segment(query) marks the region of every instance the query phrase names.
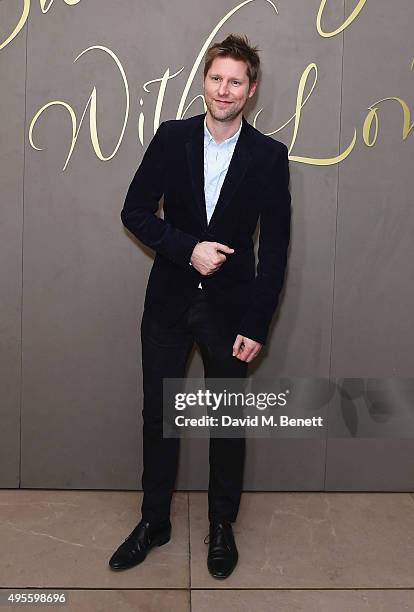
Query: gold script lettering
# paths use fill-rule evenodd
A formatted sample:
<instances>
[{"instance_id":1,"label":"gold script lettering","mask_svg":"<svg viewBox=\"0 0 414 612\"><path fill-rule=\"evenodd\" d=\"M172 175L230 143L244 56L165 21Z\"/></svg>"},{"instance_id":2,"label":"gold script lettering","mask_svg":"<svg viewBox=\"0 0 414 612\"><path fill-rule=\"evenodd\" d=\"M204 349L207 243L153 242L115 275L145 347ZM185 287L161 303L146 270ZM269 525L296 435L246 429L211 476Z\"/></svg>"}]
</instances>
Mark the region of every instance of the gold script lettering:
<instances>
[{"instance_id":1,"label":"gold script lettering","mask_svg":"<svg viewBox=\"0 0 414 612\"><path fill-rule=\"evenodd\" d=\"M339 28L331 32L326 32L322 30L321 21L323 12L326 6L327 0L321 0L317 16L316 25L318 33L323 37L332 37L338 34L347 28L357 17L362 10L367 0L359 0L358 3L350 15Z\"/></svg>"},{"instance_id":2,"label":"gold script lettering","mask_svg":"<svg viewBox=\"0 0 414 612\"><path fill-rule=\"evenodd\" d=\"M29 14L30 8L30 0L24 0L24 4L22 14L15 28L6 40L0 43L0 50L6 47L18 34L24 26L27 20Z\"/></svg>"},{"instance_id":3,"label":"gold script lettering","mask_svg":"<svg viewBox=\"0 0 414 612\"><path fill-rule=\"evenodd\" d=\"M45 8L47 0L39 0L42 13L47 13L54 1L55 0L50 0L49 5ZM81 1L79 0L64 0L64 1L67 5L72 6L77 4Z\"/></svg>"},{"instance_id":4,"label":"gold script lettering","mask_svg":"<svg viewBox=\"0 0 414 612\"><path fill-rule=\"evenodd\" d=\"M23 10L20 18L15 28L9 36L0 45L0 50L6 47L19 33L23 28L27 20L30 10L30 4L31 0L24 0ZM42 13L46 13L48 11L54 0L50 0L49 5L45 9L46 0L39 0ZM81 0L64 0L65 4L72 6L78 4Z\"/></svg>"},{"instance_id":5,"label":"gold script lettering","mask_svg":"<svg viewBox=\"0 0 414 612\"><path fill-rule=\"evenodd\" d=\"M125 130L129 112L129 104L130 99L127 79L122 64L114 53L106 47L97 45L88 48L83 51L75 58L74 62L85 53L94 49L99 49L110 55L120 71L125 89L126 99L126 106L123 126L121 132L117 145L111 154L106 157L102 153L99 142L96 118L97 98L96 87L94 87L82 114L78 127L75 113L70 105L63 101L56 100L48 103L39 109L31 121L29 129L29 141L32 147L37 150L42 150L33 143L33 130L36 123L41 114L49 107L55 105L60 105L67 109L70 115L72 124L72 139L70 149L62 171L65 170L71 156L78 137L79 131L89 105L89 114L90 134L93 147L98 158L104 161L110 160L116 153L121 143Z\"/></svg>"},{"instance_id":6,"label":"gold script lettering","mask_svg":"<svg viewBox=\"0 0 414 612\"><path fill-rule=\"evenodd\" d=\"M320 165L332 165L343 161L352 151L355 145L357 134L356 129L354 129L354 134L351 142L345 150L337 156L329 158L320 158L291 155L291 151L296 141L302 113L302 109L307 101L310 97L316 85L318 72L316 63L310 63L305 69L301 77L298 88L295 113L280 127L276 130L267 133L266 135L272 135L283 129L287 125L294 120L294 129L291 143L289 147L289 160L296 161L307 164ZM304 92L309 75L313 70L315 74L314 81L306 98L304 100ZM255 117L254 125L258 115L262 110Z\"/></svg>"},{"instance_id":7,"label":"gold script lettering","mask_svg":"<svg viewBox=\"0 0 414 612\"><path fill-rule=\"evenodd\" d=\"M374 146L377 140L379 124L377 110L378 112L378 106L370 106L369 111L365 119L363 126L363 139L365 144L370 147ZM388 97L379 100L373 104L376 105L388 100L392 100L397 102L401 105L403 112L403 120L402 137L405 141L414 127L414 123L410 124L411 115L409 106L404 100L398 97ZM372 125L374 126L374 133L372 139L370 136Z\"/></svg>"},{"instance_id":8,"label":"gold script lettering","mask_svg":"<svg viewBox=\"0 0 414 612\"><path fill-rule=\"evenodd\" d=\"M146 92L149 92L148 87L151 83L160 82L160 87L158 93L154 115L153 129L155 134L159 126L160 119L162 107L168 80L174 78L181 73L184 68L183 67L175 73L170 75L169 67L165 72L161 79L159 78L153 79L144 83L143 88ZM141 145L143 142L141 139Z\"/></svg>"}]
</instances>

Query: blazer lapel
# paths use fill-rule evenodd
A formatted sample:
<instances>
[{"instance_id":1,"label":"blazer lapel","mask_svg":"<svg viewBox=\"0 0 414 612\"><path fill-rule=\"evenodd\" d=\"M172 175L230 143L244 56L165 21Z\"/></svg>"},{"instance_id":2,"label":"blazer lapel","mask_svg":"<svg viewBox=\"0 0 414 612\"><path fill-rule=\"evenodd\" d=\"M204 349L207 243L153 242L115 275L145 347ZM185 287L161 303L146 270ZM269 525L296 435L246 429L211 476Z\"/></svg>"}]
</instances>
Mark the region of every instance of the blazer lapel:
<instances>
[{"instance_id":1,"label":"blazer lapel","mask_svg":"<svg viewBox=\"0 0 414 612\"><path fill-rule=\"evenodd\" d=\"M237 188L244 177L251 157L247 142L248 131L247 122L242 115L242 126L224 181L212 216L208 227L211 228L217 221L231 202L234 194Z\"/></svg>"},{"instance_id":2,"label":"blazer lapel","mask_svg":"<svg viewBox=\"0 0 414 612\"><path fill-rule=\"evenodd\" d=\"M190 172L192 187L196 204L198 216L201 221L203 230L207 228L207 219L204 188L204 124L203 124L205 115L199 115L200 119L186 144L187 156Z\"/></svg>"},{"instance_id":3,"label":"blazer lapel","mask_svg":"<svg viewBox=\"0 0 414 612\"><path fill-rule=\"evenodd\" d=\"M204 114L200 116L201 120L192 133L190 140L186 143L188 163L189 163L192 185L198 213L202 223L203 230L210 228L215 224L229 204L231 203L232 197L243 178L247 169L251 156L248 145L248 129L247 122L242 115L242 126L217 202L215 209L209 223L207 223L207 219L204 186Z\"/></svg>"}]
</instances>

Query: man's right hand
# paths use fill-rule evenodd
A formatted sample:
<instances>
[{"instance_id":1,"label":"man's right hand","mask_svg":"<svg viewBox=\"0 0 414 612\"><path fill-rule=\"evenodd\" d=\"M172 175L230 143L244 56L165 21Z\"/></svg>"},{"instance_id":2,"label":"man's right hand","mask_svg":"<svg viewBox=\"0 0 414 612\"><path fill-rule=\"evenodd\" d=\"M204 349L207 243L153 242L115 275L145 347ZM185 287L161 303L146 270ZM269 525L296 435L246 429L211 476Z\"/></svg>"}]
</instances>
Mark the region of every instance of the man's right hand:
<instances>
[{"instance_id":1,"label":"man's right hand","mask_svg":"<svg viewBox=\"0 0 414 612\"><path fill-rule=\"evenodd\" d=\"M210 275L217 271L226 260L227 259L224 253L229 254L234 253L234 249L226 245L216 242L203 241L197 244L194 249L191 258L191 264L197 271L203 275Z\"/></svg>"}]
</instances>

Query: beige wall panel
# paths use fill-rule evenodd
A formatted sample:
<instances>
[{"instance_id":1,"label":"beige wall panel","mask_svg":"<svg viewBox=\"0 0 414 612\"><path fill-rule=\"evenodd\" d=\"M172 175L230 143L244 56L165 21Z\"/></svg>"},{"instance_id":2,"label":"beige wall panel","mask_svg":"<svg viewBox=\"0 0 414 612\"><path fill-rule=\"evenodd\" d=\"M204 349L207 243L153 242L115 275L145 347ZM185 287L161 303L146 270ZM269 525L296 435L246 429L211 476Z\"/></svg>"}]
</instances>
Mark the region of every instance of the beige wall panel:
<instances>
[{"instance_id":1,"label":"beige wall panel","mask_svg":"<svg viewBox=\"0 0 414 612\"><path fill-rule=\"evenodd\" d=\"M355 151L340 165L337 247L335 273L335 299L332 356L332 372L334 376L355 377L412 377L414 373L412 315L414 308L414 271L413 262L414 208L413 204L414 176L412 169L414 153L413 133L403 142L403 111L397 101L376 102L384 98L395 96L405 101L413 112L414 107L412 61L414 57L412 45L412 24L414 16L414 4L408 0L390 3L385 0L366 3L365 8L345 34L344 74L342 104L341 148L345 146L356 126L358 135ZM363 142L362 129L369 106L377 106L379 125L377 142L370 148ZM349 14L354 2L347 2Z\"/></svg>"},{"instance_id":2,"label":"beige wall panel","mask_svg":"<svg viewBox=\"0 0 414 612\"><path fill-rule=\"evenodd\" d=\"M0 487L19 487L20 457L20 403L21 381L21 311L22 289L22 245L24 193L23 188L24 163L26 48L26 29L23 29L17 37L0 51L0 189L1 193L0 218L0 415L1 419L0 436ZM13 2L0 2L0 42L6 41L18 20L21 9Z\"/></svg>"},{"instance_id":3,"label":"beige wall panel","mask_svg":"<svg viewBox=\"0 0 414 612\"><path fill-rule=\"evenodd\" d=\"M342 438L332 438L328 443L326 488L332 490L401 491L413 489L414 436L412 399L407 401L410 386L402 380L412 378L414 371L413 351L414 269L414 209L413 205L414 175L412 169L414 154L413 133L403 140L403 112L400 102L380 99L398 96L413 112L412 31L414 4L408 0L389 3L385 0L367 3L358 18L345 33L342 107L341 148L345 147L353 130L357 128L358 137L354 152L340 165L332 356L332 375L342 377L355 377L354 393L337 396L331 407L331 424L334 430L338 424L344 430ZM362 129L369 107L378 107L378 135L374 147L364 144ZM366 390L380 382L382 391L373 394ZM347 0L347 15L356 3ZM364 384L362 377L379 379Z\"/></svg>"}]
</instances>

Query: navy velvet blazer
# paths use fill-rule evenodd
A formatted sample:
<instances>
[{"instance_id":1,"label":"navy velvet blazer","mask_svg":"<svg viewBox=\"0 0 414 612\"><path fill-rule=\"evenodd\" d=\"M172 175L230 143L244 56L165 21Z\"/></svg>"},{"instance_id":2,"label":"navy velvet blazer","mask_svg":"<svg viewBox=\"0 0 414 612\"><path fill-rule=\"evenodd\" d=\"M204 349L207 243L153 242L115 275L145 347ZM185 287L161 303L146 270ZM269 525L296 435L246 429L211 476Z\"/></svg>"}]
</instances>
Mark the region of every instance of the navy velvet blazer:
<instances>
[{"instance_id":1,"label":"navy velvet blazer","mask_svg":"<svg viewBox=\"0 0 414 612\"><path fill-rule=\"evenodd\" d=\"M204 189L204 113L184 120L170 120L162 122L147 149L129 187L121 214L121 219L126 228L142 242L156 252L147 287L144 307L167 326L172 325L188 307L200 281L217 319L217 324L264 344L284 280L290 234L291 210L288 151L284 144L258 131L243 118L241 131L211 220L207 223ZM221 242L235 249L218 271L204 277L189 265L192 252L197 243L204 240ZM257 268L255 259L253 237L260 216L260 229ZM156 215L162 194L164 219Z\"/></svg>"}]
</instances>

